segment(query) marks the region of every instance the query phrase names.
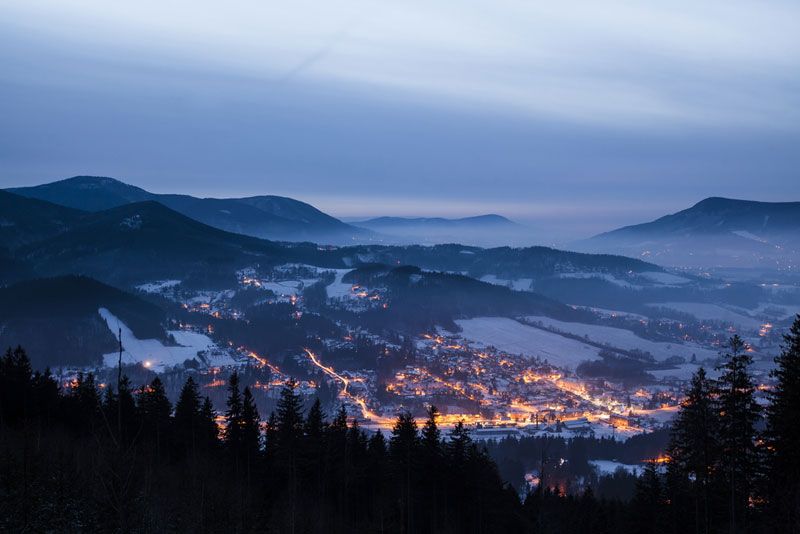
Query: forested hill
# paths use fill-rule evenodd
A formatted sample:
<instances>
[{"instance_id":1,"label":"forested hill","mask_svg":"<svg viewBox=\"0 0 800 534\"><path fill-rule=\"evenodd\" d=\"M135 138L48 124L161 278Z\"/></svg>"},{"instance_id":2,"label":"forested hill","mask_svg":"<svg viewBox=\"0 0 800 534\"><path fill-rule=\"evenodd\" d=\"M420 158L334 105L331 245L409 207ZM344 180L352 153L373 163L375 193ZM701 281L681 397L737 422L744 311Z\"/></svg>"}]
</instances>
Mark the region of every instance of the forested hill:
<instances>
[{"instance_id":1,"label":"forested hill","mask_svg":"<svg viewBox=\"0 0 800 534\"><path fill-rule=\"evenodd\" d=\"M201 198L180 194L156 194L109 177L77 176L67 179L31 187L13 188L9 191L25 197L42 200L85 211L101 211L129 204L147 201L156 201L184 215L219 229L262 238L295 241L313 240L328 243L346 243L357 237L368 238L372 232L346 224L306 203L291 198L269 195L240 198Z\"/></svg>"},{"instance_id":2,"label":"forested hill","mask_svg":"<svg viewBox=\"0 0 800 534\"><path fill-rule=\"evenodd\" d=\"M135 296L86 277L65 276L53 278L29 280L0 289L0 347L23 345L31 350L34 364L39 368L69 365L97 365L103 354L117 350L117 340L104 320L98 313L99 308L106 308L124 321L140 339L167 339L164 325L166 318L162 309Z\"/></svg>"}]
</instances>

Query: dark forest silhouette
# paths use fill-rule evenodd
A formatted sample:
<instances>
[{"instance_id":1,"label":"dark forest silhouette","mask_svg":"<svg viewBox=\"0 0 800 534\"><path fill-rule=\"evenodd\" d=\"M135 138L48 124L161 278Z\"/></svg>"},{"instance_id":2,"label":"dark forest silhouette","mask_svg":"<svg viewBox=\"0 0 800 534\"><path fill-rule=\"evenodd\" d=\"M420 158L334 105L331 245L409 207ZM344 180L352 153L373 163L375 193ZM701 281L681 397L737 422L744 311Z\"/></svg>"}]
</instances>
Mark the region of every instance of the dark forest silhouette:
<instances>
[{"instance_id":1,"label":"dark forest silhouette","mask_svg":"<svg viewBox=\"0 0 800 534\"><path fill-rule=\"evenodd\" d=\"M277 408L262 425L251 391L231 376L226 411L218 415L190 377L173 408L158 377L143 387L133 387L124 376L116 387L97 385L93 374L81 375L63 389L48 372L34 372L24 349L9 350L0 360L0 531L246 532L518 532L565 533L800 532L800 431L796 420L800 410L800 320L798 316L777 360L776 384L765 411L755 401L755 387L748 369L752 361L739 337L732 338L717 381L709 380L702 369L696 374L672 430L666 463L649 462L638 480L632 501L597 498L591 486L578 495L542 483L523 497L502 480L486 449L473 441L462 424L445 434L436 425L436 409L431 406L427 419L419 424L410 414L399 414L390 435L365 433L341 408L328 420L318 400L306 410L293 382L284 386Z\"/></svg>"}]
</instances>

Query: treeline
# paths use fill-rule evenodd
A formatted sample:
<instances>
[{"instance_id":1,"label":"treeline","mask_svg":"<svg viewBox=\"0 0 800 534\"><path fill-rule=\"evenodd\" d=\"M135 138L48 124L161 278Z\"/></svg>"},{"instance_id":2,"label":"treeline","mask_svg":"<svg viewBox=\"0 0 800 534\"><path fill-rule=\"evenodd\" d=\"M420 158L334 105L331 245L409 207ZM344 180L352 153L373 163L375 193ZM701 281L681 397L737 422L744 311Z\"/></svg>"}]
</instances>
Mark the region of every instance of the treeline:
<instances>
[{"instance_id":1,"label":"treeline","mask_svg":"<svg viewBox=\"0 0 800 534\"><path fill-rule=\"evenodd\" d=\"M776 380L775 388L771 391L769 404L764 409L756 400L756 386L749 370L752 360L743 341L736 335L731 340L717 380L710 380L702 368L693 376L688 394L674 423L667 451L666 469L658 469L655 464L648 465L640 480L636 498L642 511L642 525L649 525L647 532L771 532L800 533L800 429L796 423L800 412L800 316L786 337L783 352L776 360L777 366L773 373Z\"/></svg>"},{"instance_id":2,"label":"treeline","mask_svg":"<svg viewBox=\"0 0 800 534\"><path fill-rule=\"evenodd\" d=\"M650 463L636 482L632 500L595 496L614 492L588 485L576 493L557 483L557 472L550 466L532 490L523 495L503 482L486 449L473 442L463 424L444 435L437 426L435 407L420 426L409 413L399 415L389 435L366 433L341 409L328 421L318 400L306 409L291 380L283 389L276 410L262 423L249 387L240 388L238 374L230 376L225 414L218 414L188 378L173 409L158 378L136 389L122 376L115 387L97 383L92 375L80 375L64 389L47 373L33 372L24 349L10 350L0 360L0 531L247 532L488 532L574 533L797 532L800 516L800 433L795 422L800 406L800 317L794 324L775 372L777 383L765 412L765 430L757 431L760 414L748 368L751 360L738 337L733 339L718 382L698 372L672 431L666 464ZM573 450L573 463L584 456Z\"/></svg>"},{"instance_id":3,"label":"treeline","mask_svg":"<svg viewBox=\"0 0 800 534\"><path fill-rule=\"evenodd\" d=\"M461 424L444 440L435 422L436 410L420 428L411 415L401 413L388 437L379 432L369 435L341 409L328 422L318 400L306 411L292 381L284 387L275 412L262 425L250 388L240 388L237 374L230 376L225 414L216 414L208 398L202 400L195 382L189 377L173 410L158 377L145 387L133 388L123 376L117 389L97 383L93 375L80 375L63 391L48 373L32 372L26 353L20 347L0 360L0 531L120 531L143 532L180 531L215 532L506 532L524 523L518 495L503 483L485 450L474 444Z\"/></svg>"}]
</instances>

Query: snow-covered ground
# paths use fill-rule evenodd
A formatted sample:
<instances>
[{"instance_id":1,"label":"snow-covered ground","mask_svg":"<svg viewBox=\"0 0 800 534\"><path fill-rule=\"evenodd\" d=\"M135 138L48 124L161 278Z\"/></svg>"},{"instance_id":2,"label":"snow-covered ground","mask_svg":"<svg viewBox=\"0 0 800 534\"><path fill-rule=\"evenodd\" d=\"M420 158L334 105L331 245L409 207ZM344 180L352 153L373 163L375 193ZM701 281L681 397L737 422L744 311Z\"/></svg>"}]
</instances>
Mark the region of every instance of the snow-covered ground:
<instances>
[{"instance_id":1,"label":"snow-covered ground","mask_svg":"<svg viewBox=\"0 0 800 534\"><path fill-rule=\"evenodd\" d=\"M462 330L462 337L479 345L493 346L502 351L514 354L539 357L554 365L574 370L579 363L586 360L598 359L599 349L572 339L566 338L560 335L522 324L515 320L501 317L481 317L465 320L457 320L456 322Z\"/></svg>"},{"instance_id":2,"label":"snow-covered ground","mask_svg":"<svg viewBox=\"0 0 800 534\"><path fill-rule=\"evenodd\" d=\"M589 460L589 464L593 466L599 476L606 475L612 475L620 468L632 474L635 474L643 468L639 465L624 464L619 462L608 460Z\"/></svg>"},{"instance_id":3,"label":"snow-covered ground","mask_svg":"<svg viewBox=\"0 0 800 534\"><path fill-rule=\"evenodd\" d=\"M351 296L352 292L352 284L341 282L344 275L353 269L335 269L336 276L334 281L326 287L327 294L328 298L345 298Z\"/></svg>"},{"instance_id":4,"label":"snow-covered ground","mask_svg":"<svg viewBox=\"0 0 800 534\"><path fill-rule=\"evenodd\" d=\"M279 296L291 296L300 294L303 289L317 282L320 279L303 279L301 280L267 281L261 282L261 288L272 291Z\"/></svg>"},{"instance_id":5,"label":"snow-covered ground","mask_svg":"<svg viewBox=\"0 0 800 534\"><path fill-rule=\"evenodd\" d=\"M690 314L699 319L704 320L712 320L728 322L744 328L754 329L758 329L762 324L760 320L744 315L715 304L691 302L660 302L648 304L648 306L672 309L681 312Z\"/></svg>"},{"instance_id":6,"label":"snow-covered ground","mask_svg":"<svg viewBox=\"0 0 800 534\"><path fill-rule=\"evenodd\" d=\"M160 293L168 289L172 288L181 283L181 280L161 280L143 284L135 287L139 290L148 293Z\"/></svg>"},{"instance_id":7,"label":"snow-covered ground","mask_svg":"<svg viewBox=\"0 0 800 534\"><path fill-rule=\"evenodd\" d=\"M612 275L607 273L585 272L574 272L570 273L562 273L558 276L561 278L580 279L601 279L616 285L632 289L641 289L642 286L634 284L622 279L617 278Z\"/></svg>"},{"instance_id":8,"label":"snow-covered ground","mask_svg":"<svg viewBox=\"0 0 800 534\"><path fill-rule=\"evenodd\" d=\"M485 275L480 278L482 282L508 287L516 291L530 291L533 280L532 278L523 278L511 280L499 278L494 275Z\"/></svg>"},{"instance_id":9,"label":"snow-covered ground","mask_svg":"<svg viewBox=\"0 0 800 534\"><path fill-rule=\"evenodd\" d=\"M800 313L800 304L787 304L759 303L758 307L753 310L752 313L758 316L765 316L769 318L773 318L779 320L783 320L792 317Z\"/></svg>"},{"instance_id":10,"label":"snow-covered ground","mask_svg":"<svg viewBox=\"0 0 800 534\"><path fill-rule=\"evenodd\" d=\"M564 322L542 316L529 316L524 319L533 322L541 322L543 326L583 337L587 336L589 340L626 350L637 349L651 353L657 360L662 361L672 356L679 356L685 358L688 362L694 354L698 360L717 357L717 351L690 344L659 342L643 339L629 330L607 326L578 323Z\"/></svg>"},{"instance_id":11,"label":"snow-covered ground","mask_svg":"<svg viewBox=\"0 0 800 534\"><path fill-rule=\"evenodd\" d=\"M605 317L626 317L639 320L647 320L648 318L643 315L625 311L621 310L616 310L604 308L593 307L572 305L574 307L586 309Z\"/></svg>"},{"instance_id":12,"label":"snow-covered ground","mask_svg":"<svg viewBox=\"0 0 800 534\"><path fill-rule=\"evenodd\" d=\"M678 365L673 368L662 370L651 370L647 372L659 380L667 378L675 378L681 380L690 380L692 375L697 371L700 366L693 364L688 363L684 364ZM715 379L719 374L719 372L715 371L714 366L709 364L703 364L704 367L708 376Z\"/></svg>"},{"instance_id":13,"label":"snow-covered ground","mask_svg":"<svg viewBox=\"0 0 800 534\"><path fill-rule=\"evenodd\" d=\"M185 360L195 358L200 360L197 353L201 352L210 365L228 365L236 363L227 353L221 351L211 339L202 334L190 331L174 330L169 332L180 346L165 346L160 340L152 339L142 340L137 338L129 328L106 308L101 308L97 311L106 322L113 335L116 337L121 327L122 333L123 353L122 357L123 363L128 364L141 363L156 372L162 372L168 367L183 364ZM118 351L103 355L104 365L111 367L116 366L118 361Z\"/></svg>"}]
</instances>

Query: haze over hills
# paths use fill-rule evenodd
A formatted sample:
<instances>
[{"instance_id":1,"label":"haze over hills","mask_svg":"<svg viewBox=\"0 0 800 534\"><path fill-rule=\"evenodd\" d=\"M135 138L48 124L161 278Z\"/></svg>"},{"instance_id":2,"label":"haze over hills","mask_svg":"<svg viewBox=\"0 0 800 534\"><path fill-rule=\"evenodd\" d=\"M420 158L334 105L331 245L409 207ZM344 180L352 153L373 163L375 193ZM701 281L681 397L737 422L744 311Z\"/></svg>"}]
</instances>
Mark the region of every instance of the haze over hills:
<instances>
[{"instance_id":1,"label":"haze over hills","mask_svg":"<svg viewBox=\"0 0 800 534\"><path fill-rule=\"evenodd\" d=\"M423 217L381 217L358 221L350 221L353 225L371 230L379 233L384 241L399 243L419 243L424 244L461 243L480 246L523 245L530 245L533 241L527 228L500 215L494 214L481 215L461 218Z\"/></svg>"},{"instance_id":2,"label":"haze over hills","mask_svg":"<svg viewBox=\"0 0 800 534\"><path fill-rule=\"evenodd\" d=\"M800 255L800 202L764 202L711 197L677 213L664 216L651 222L629 226L595 236L578 244L578 248L593 252L601 251L638 257L664 265L698 267L755 267L788 270L797 268Z\"/></svg>"},{"instance_id":3,"label":"haze over hills","mask_svg":"<svg viewBox=\"0 0 800 534\"><path fill-rule=\"evenodd\" d=\"M361 228L354 227L324 213L310 205L290 198L270 195L228 199L202 198L179 194L156 194L109 177L77 176L68 179L30 187L9 188L10 192L85 211L99 211L132 203L150 200L156 201L180 213L214 227L232 232L268 239L292 241L312 241L326 243L351 243L354 238L369 239L370 232Z\"/></svg>"}]
</instances>

